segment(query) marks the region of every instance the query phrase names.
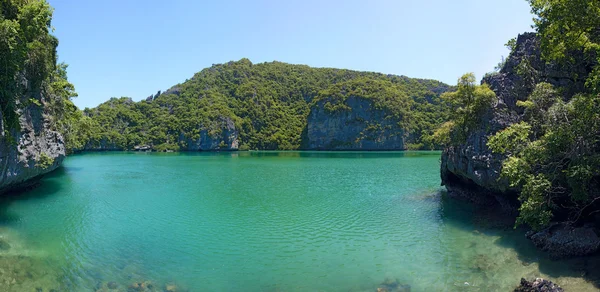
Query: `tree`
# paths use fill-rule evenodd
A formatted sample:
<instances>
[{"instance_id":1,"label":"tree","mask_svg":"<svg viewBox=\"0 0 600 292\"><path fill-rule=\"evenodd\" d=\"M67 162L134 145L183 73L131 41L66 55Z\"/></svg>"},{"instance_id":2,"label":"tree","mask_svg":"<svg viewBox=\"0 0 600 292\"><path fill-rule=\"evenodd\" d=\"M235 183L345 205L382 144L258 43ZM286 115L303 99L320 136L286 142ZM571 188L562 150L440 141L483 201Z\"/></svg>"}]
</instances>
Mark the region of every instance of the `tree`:
<instances>
[{"instance_id":1,"label":"tree","mask_svg":"<svg viewBox=\"0 0 600 292\"><path fill-rule=\"evenodd\" d=\"M600 43L600 1L580 0L528 0L535 16L534 25L541 37L543 56L550 61L556 61L568 64L573 64L578 61L585 62L593 67L587 79L586 86L594 93L600 93ZM575 58L575 51L585 55L582 59ZM586 76L577 76L573 71L575 80Z\"/></svg>"},{"instance_id":2,"label":"tree","mask_svg":"<svg viewBox=\"0 0 600 292\"><path fill-rule=\"evenodd\" d=\"M442 125L433 135L437 142L444 145L456 145L464 143L469 135L479 127L483 116L491 107L496 97L495 93L489 88L487 84L476 85L476 79L473 73L467 73L459 79L456 87L456 91L444 93L441 98L446 100L451 106L450 122Z\"/></svg>"}]
</instances>

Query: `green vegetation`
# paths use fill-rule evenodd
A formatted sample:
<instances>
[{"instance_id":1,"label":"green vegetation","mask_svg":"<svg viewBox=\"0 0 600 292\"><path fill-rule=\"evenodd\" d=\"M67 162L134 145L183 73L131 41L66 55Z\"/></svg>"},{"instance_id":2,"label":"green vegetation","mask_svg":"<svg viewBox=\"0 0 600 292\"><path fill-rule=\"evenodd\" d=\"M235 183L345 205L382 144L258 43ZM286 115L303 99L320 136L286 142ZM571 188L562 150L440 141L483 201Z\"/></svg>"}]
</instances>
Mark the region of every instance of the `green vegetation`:
<instances>
[{"instance_id":1,"label":"green vegetation","mask_svg":"<svg viewBox=\"0 0 600 292\"><path fill-rule=\"evenodd\" d=\"M517 224L526 224L536 229L546 226L553 220L567 220L578 224L600 209L600 116L600 18L600 2L579 0L529 0L535 15L535 25L541 39L544 60L570 68L584 67L589 69L585 76L576 70L570 70L572 81L585 81L586 88L572 97L565 95L563 88L555 88L550 84L538 81L540 74L533 69L526 60L520 64L517 73L527 81L535 84L535 88L528 98L517 103L524 111L522 122L514 124L490 138L488 145L494 152L504 154L508 158L503 162L502 176L508 179L512 186L521 190L519 199L522 203Z\"/></svg>"},{"instance_id":2,"label":"green vegetation","mask_svg":"<svg viewBox=\"0 0 600 292\"><path fill-rule=\"evenodd\" d=\"M568 102L564 102L550 84L540 82L527 101L518 104L525 108L524 121L513 125L491 137L488 144L494 152L506 154L508 158L503 163L502 176L509 179L511 186L521 188L520 199L522 203L517 224L527 224L536 229L546 226L555 215L576 221L594 210L594 204L600 197L597 192L600 175L600 98L590 94L581 94L574 97Z\"/></svg>"},{"instance_id":3,"label":"green vegetation","mask_svg":"<svg viewBox=\"0 0 600 292\"><path fill-rule=\"evenodd\" d=\"M54 164L54 159L49 156L45 153L41 153L36 162L36 167L39 167L43 169L47 169L48 168Z\"/></svg>"},{"instance_id":4,"label":"green vegetation","mask_svg":"<svg viewBox=\"0 0 600 292\"><path fill-rule=\"evenodd\" d=\"M1 0L0 5L0 69L0 113L6 136L12 140L11 131L20 129L18 114L19 110L28 107L39 107L50 120L54 129L64 133L69 124L78 122L77 109L69 99L76 96L73 85L67 81L65 64L57 64L56 48L58 44L58 40L50 34L51 29L52 9L46 1L40 0ZM71 137L67 132L64 138L70 141Z\"/></svg>"},{"instance_id":5,"label":"green vegetation","mask_svg":"<svg viewBox=\"0 0 600 292\"><path fill-rule=\"evenodd\" d=\"M258 64L252 64L247 58L239 61L212 66L196 74L193 78L140 102L134 102L128 98L114 98L92 109L83 110L90 130L81 136L84 142L75 145L86 145L90 148L107 148L131 149L138 145L150 145L156 150L186 150L190 141L196 141L203 132L218 140L229 122L239 131L239 149L301 149L306 138L304 133L310 111L320 101L326 101L325 108L330 111L351 110L344 102L347 97L354 96L373 101L374 108L387 110L392 115L401 117L405 127L413 137L410 143L429 148L437 147L428 138L439 125L444 122L448 114L447 106L439 97L441 93L447 91L449 87L441 82L365 72L324 68L314 68L277 62ZM225 141L216 141L223 146Z\"/></svg>"},{"instance_id":6,"label":"green vegetation","mask_svg":"<svg viewBox=\"0 0 600 292\"><path fill-rule=\"evenodd\" d=\"M534 20L535 26L541 38L543 55L546 60L560 63L569 66L575 66L582 62L592 67L591 72L586 76L581 76L574 70L571 77L576 80L581 79L586 80L587 87L594 93L600 93L600 49L600 2L585 0L528 0L532 8L532 13L537 16Z\"/></svg>"},{"instance_id":7,"label":"green vegetation","mask_svg":"<svg viewBox=\"0 0 600 292\"><path fill-rule=\"evenodd\" d=\"M443 145L459 145L465 143L467 138L472 132L476 130L483 121L483 116L491 107L496 97L495 93L485 84L481 85L476 85L476 79L473 73L469 73L462 76L458 81L456 91L444 93L441 97L447 101L450 106L452 114L447 122L441 125L432 135L432 139L435 143Z\"/></svg>"}]
</instances>

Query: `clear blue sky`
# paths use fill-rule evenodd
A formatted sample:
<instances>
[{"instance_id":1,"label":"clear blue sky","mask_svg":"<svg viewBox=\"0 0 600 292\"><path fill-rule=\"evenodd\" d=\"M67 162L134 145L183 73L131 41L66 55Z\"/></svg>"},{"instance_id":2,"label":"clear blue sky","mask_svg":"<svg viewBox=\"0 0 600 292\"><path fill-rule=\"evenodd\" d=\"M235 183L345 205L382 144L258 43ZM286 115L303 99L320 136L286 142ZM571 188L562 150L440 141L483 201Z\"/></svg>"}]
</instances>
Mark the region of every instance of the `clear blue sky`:
<instances>
[{"instance_id":1,"label":"clear blue sky","mask_svg":"<svg viewBox=\"0 0 600 292\"><path fill-rule=\"evenodd\" d=\"M321 67L334 67L436 79L453 85L464 72L475 72L478 78L493 68L508 51L504 46L507 40L524 31L531 31L532 16L525 0L297 0L250 1L246 0L214 1L179 0L104 0L100 1L48 0L55 9L53 23L55 35L60 39L59 58L70 65L68 73L80 96L74 102L81 108L95 106L111 97L128 96L138 100L186 80L205 67L246 57L255 63L277 60L283 62Z\"/></svg>"}]
</instances>

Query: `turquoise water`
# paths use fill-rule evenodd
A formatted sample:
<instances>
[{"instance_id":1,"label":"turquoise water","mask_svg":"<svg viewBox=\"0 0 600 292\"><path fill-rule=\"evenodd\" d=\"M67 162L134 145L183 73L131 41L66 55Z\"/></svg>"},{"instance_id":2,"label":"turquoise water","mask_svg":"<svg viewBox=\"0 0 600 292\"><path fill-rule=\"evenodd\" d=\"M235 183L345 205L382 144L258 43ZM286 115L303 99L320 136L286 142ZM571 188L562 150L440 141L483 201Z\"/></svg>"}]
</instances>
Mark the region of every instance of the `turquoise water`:
<instances>
[{"instance_id":1,"label":"turquoise water","mask_svg":"<svg viewBox=\"0 0 600 292\"><path fill-rule=\"evenodd\" d=\"M44 178L39 188L0 201L1 238L12 246L0 252L0 290L31 291L39 287L46 291L125 291L133 283L141 283L157 291L175 287L180 291L374 291L384 282L411 286L412 291L509 291L524 277L544 276L579 291L595 291L595 287L582 276L591 264L587 262L551 262L533 249L521 231L493 228L492 220L468 205L446 198L440 186L439 171L440 152L235 152L231 153L162 154L152 153L104 153L77 155L67 158L62 169Z\"/></svg>"}]
</instances>

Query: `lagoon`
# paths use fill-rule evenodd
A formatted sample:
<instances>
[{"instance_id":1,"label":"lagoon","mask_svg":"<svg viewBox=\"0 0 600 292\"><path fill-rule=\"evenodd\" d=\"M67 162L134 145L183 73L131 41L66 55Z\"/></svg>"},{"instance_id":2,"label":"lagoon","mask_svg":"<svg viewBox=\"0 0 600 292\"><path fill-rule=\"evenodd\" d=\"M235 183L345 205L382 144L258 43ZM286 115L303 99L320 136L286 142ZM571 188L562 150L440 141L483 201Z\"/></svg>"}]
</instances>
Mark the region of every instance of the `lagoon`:
<instances>
[{"instance_id":1,"label":"lagoon","mask_svg":"<svg viewBox=\"0 0 600 292\"><path fill-rule=\"evenodd\" d=\"M7 246L0 251L0 288L16 291L51 291L126 291L130 289L193 291L377 291L378 287L420 291L512 291L522 277L545 277L576 291L596 291L591 272L600 266L594 257L569 262L551 261L524 238L523 231L496 226L494 217L469 204L450 199L440 185L439 170L440 152L264 152L178 153L147 153L125 152L90 153L68 157L60 169L42 179L38 187L27 192L5 196L0 201L0 235Z\"/></svg>"}]
</instances>

